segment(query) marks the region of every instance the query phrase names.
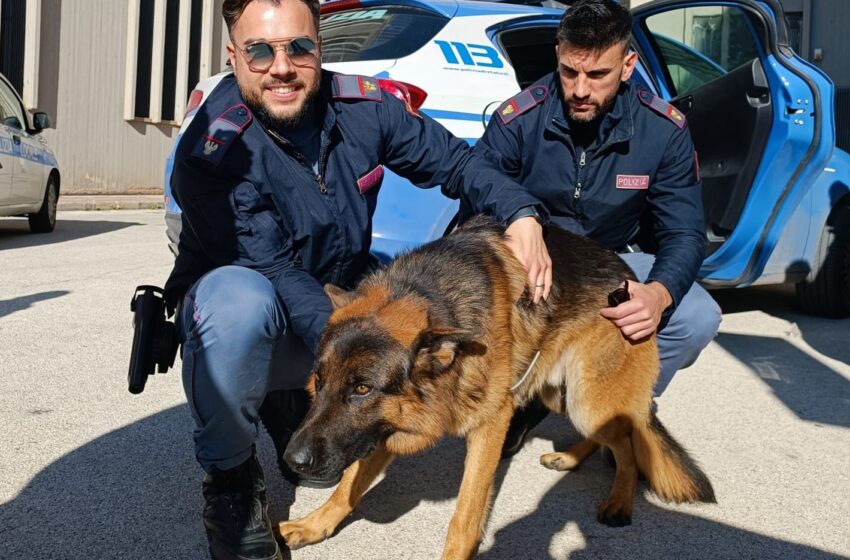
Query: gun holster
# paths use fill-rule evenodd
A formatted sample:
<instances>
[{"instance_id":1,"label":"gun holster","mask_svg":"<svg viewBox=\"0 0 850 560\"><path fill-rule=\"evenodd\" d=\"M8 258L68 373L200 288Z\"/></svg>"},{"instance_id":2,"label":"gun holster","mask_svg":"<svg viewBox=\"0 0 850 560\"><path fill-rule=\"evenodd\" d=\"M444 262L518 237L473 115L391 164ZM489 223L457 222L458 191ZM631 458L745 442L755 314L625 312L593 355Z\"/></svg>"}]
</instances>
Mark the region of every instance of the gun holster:
<instances>
[{"instance_id":1,"label":"gun holster","mask_svg":"<svg viewBox=\"0 0 850 560\"><path fill-rule=\"evenodd\" d=\"M131 303L131 310L134 314L134 334L128 374L128 387L131 394L140 394L144 389L148 376L153 375L156 366L159 373L165 373L174 363L179 343L175 324L167 320L167 310L163 297L163 290L159 287L145 285L136 287Z\"/></svg>"}]
</instances>

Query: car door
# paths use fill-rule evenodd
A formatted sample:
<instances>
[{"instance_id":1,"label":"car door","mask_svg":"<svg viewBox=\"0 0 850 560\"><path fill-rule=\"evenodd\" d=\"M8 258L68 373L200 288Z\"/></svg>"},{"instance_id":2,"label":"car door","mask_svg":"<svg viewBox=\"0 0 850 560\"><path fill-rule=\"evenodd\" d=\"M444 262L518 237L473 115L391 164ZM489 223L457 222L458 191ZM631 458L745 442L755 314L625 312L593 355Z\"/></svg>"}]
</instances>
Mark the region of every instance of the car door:
<instances>
[{"instance_id":1,"label":"car door","mask_svg":"<svg viewBox=\"0 0 850 560\"><path fill-rule=\"evenodd\" d=\"M2 127L4 131L3 136L8 135L11 140L13 172L9 200L10 204L15 206L40 204L44 195L45 181L43 159L43 151L36 138L28 132L28 120L20 100L12 88L4 81L0 79L0 104L3 114Z\"/></svg>"},{"instance_id":2,"label":"car door","mask_svg":"<svg viewBox=\"0 0 850 560\"><path fill-rule=\"evenodd\" d=\"M823 91L831 87L828 79L813 70L787 47L787 34L779 1L731 0L718 1L664 0L635 8L633 32L637 49L657 94L669 100L686 115L698 155L703 184L703 193L709 249L700 274L704 284L718 286L748 285L758 278L805 193L830 155L835 135L822 111ZM803 238L809 224L796 224Z\"/></svg>"},{"instance_id":3,"label":"car door","mask_svg":"<svg viewBox=\"0 0 850 560\"><path fill-rule=\"evenodd\" d=\"M6 132L5 127L0 126L0 208L11 205L11 194L13 166L14 162L13 158L12 139L11 135ZM2 119L2 107L0 107L0 119Z\"/></svg>"}]
</instances>

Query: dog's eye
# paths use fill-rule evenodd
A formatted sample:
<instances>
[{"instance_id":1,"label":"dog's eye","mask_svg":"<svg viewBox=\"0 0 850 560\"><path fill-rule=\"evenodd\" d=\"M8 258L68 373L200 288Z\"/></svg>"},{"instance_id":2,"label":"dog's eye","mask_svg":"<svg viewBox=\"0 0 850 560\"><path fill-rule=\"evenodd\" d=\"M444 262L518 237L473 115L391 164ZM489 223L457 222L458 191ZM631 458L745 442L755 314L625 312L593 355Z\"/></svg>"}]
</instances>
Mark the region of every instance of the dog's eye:
<instances>
[{"instance_id":1,"label":"dog's eye","mask_svg":"<svg viewBox=\"0 0 850 560\"><path fill-rule=\"evenodd\" d=\"M355 395L360 396L364 396L369 394L373 389L367 385L363 384L359 384L354 387L354 391Z\"/></svg>"}]
</instances>

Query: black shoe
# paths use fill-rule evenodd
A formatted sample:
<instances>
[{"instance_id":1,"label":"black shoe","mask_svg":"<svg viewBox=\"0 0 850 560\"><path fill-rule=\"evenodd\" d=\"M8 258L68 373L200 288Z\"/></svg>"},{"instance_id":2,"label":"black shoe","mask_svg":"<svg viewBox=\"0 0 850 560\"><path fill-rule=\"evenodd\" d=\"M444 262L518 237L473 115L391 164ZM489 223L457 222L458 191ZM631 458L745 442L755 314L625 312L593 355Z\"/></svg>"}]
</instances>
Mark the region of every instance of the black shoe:
<instances>
[{"instance_id":1,"label":"black shoe","mask_svg":"<svg viewBox=\"0 0 850 560\"><path fill-rule=\"evenodd\" d=\"M206 475L203 481L203 493L205 500L203 519L209 543L210 554L213 560L281 560L281 552L273 533L267 511L266 490L262 471L254 453L251 458L237 467L224 471L217 470Z\"/></svg>"},{"instance_id":2,"label":"black shoe","mask_svg":"<svg viewBox=\"0 0 850 560\"><path fill-rule=\"evenodd\" d=\"M529 402L521 409L516 410L511 421L502 449L501 456L502 460L514 456L521 449L525 442L528 433L544 419L548 415L549 410L540 399L536 398Z\"/></svg>"},{"instance_id":3,"label":"black shoe","mask_svg":"<svg viewBox=\"0 0 850 560\"><path fill-rule=\"evenodd\" d=\"M282 476L294 486L301 486L311 488L330 488L337 484L339 480L329 481L319 481L311 479L303 478L289 468L283 458L284 451L293 435L300 425L309 410L310 402L309 396L305 389L297 390L284 390L268 392L258 412L261 419L275 446L277 463Z\"/></svg>"}]
</instances>

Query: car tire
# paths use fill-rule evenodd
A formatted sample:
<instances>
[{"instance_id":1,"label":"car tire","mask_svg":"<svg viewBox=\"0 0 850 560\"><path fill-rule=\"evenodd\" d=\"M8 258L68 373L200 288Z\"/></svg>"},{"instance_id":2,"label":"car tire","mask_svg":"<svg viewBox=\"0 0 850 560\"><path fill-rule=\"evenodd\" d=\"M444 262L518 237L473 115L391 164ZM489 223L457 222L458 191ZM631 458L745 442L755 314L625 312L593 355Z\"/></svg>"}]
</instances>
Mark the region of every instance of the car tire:
<instances>
[{"instance_id":1,"label":"car tire","mask_svg":"<svg viewBox=\"0 0 850 560\"><path fill-rule=\"evenodd\" d=\"M46 187L42 205L38 212L28 215L30 231L34 233L48 233L53 231L55 227L59 192L57 182L52 175L48 180Z\"/></svg>"},{"instance_id":2,"label":"car tire","mask_svg":"<svg viewBox=\"0 0 850 560\"><path fill-rule=\"evenodd\" d=\"M834 209L821 235L814 262L806 279L796 284L796 291L799 304L803 311L810 314L831 318L842 318L850 316L850 207L845 206Z\"/></svg>"}]
</instances>

